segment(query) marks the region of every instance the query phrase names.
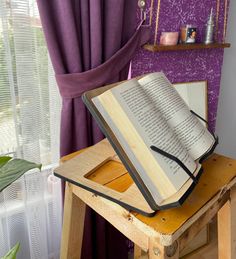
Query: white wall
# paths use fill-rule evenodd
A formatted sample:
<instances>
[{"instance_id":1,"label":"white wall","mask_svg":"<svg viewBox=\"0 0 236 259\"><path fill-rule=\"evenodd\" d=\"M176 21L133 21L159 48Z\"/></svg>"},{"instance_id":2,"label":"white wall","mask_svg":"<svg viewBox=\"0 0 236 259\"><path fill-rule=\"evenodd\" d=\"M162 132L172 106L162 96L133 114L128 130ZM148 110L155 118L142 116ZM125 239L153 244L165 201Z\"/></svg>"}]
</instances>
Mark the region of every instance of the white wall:
<instances>
[{"instance_id":1,"label":"white wall","mask_svg":"<svg viewBox=\"0 0 236 259\"><path fill-rule=\"evenodd\" d=\"M236 28L235 30L236 22L236 0L230 0L230 7L228 24L227 33L227 38L226 42L232 43L230 49L225 49L224 60L222 71L221 87L220 94L217 116L216 127L216 133L218 134L220 143L216 151L219 153L235 158L236 158Z\"/></svg>"}]
</instances>

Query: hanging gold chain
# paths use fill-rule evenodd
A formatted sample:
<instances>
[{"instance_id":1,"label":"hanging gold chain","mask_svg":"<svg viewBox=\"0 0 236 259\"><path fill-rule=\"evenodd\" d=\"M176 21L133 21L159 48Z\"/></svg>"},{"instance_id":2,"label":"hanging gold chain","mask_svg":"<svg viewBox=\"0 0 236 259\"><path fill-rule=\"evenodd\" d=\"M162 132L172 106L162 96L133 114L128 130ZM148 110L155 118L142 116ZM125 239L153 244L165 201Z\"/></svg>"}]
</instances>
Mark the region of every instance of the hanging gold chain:
<instances>
[{"instance_id":1,"label":"hanging gold chain","mask_svg":"<svg viewBox=\"0 0 236 259\"><path fill-rule=\"evenodd\" d=\"M225 0L224 11L224 22L223 37L223 43L225 43L226 34L227 26L227 14L228 4L228 0Z\"/></svg>"},{"instance_id":2,"label":"hanging gold chain","mask_svg":"<svg viewBox=\"0 0 236 259\"><path fill-rule=\"evenodd\" d=\"M216 21L216 25L215 29L216 27L215 32L215 40L217 43L219 39L218 38L219 34L218 36L219 32L218 33L219 28L219 14L220 4L220 0L217 0L216 7L216 19L215 23Z\"/></svg>"},{"instance_id":3,"label":"hanging gold chain","mask_svg":"<svg viewBox=\"0 0 236 259\"><path fill-rule=\"evenodd\" d=\"M151 0L150 11L149 22L149 26L153 25L152 24L153 12L153 10L154 0Z\"/></svg>"},{"instance_id":4,"label":"hanging gold chain","mask_svg":"<svg viewBox=\"0 0 236 259\"><path fill-rule=\"evenodd\" d=\"M160 10L161 0L158 0L157 10L156 15L156 25L155 30L154 41L154 45L157 45L157 36L159 24L159 20Z\"/></svg>"}]
</instances>

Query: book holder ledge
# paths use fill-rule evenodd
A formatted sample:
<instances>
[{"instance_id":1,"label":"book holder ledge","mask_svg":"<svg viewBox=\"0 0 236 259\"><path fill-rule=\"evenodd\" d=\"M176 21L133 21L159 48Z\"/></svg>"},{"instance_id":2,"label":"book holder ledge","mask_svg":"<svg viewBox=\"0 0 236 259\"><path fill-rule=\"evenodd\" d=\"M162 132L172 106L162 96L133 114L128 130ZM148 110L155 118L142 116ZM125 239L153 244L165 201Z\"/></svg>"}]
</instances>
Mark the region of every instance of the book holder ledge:
<instances>
[{"instance_id":1,"label":"book holder ledge","mask_svg":"<svg viewBox=\"0 0 236 259\"><path fill-rule=\"evenodd\" d=\"M133 210L147 216L152 216L156 213L149 205L136 185L134 184L129 176L127 171L120 161L120 160L106 138L97 144L87 149L78 156L70 160L69 163L64 163L58 168L54 169L54 174L64 180L72 183L83 188L117 203L129 210ZM126 186L128 177L128 185L123 192L117 191L109 187L109 182L124 175L126 177ZM93 173L96 173L96 177L101 171L104 173L104 167L109 167L109 164L114 167L114 163L118 163L115 168L118 168L117 172L114 172L114 174L109 173L108 175L101 175L100 178L107 177L108 184L102 186L102 179L95 181L91 180L95 177Z\"/></svg>"},{"instance_id":2,"label":"book holder ledge","mask_svg":"<svg viewBox=\"0 0 236 259\"><path fill-rule=\"evenodd\" d=\"M146 216L152 216L156 213L151 208L143 196L141 192L135 184L122 164L106 138L99 143L84 150L80 151L79 155L76 156L64 163L54 170L55 175L66 181L90 191L101 196L109 199L119 204L129 210L135 211ZM217 183L217 189L219 182L222 186L228 184L232 178L236 176L235 170L228 174L216 173L222 166L213 167L215 163L210 156L203 164L204 171L199 183L193 193L197 193L201 188L201 193L208 186L210 192L212 188L212 184ZM190 196L184 204L187 204L189 199L190 200L197 195L198 198L200 194L190 194ZM208 160L212 166L212 167L208 168ZM231 159L230 162L227 166L231 169ZM212 191L213 196L217 190L216 189Z\"/></svg>"}]
</instances>

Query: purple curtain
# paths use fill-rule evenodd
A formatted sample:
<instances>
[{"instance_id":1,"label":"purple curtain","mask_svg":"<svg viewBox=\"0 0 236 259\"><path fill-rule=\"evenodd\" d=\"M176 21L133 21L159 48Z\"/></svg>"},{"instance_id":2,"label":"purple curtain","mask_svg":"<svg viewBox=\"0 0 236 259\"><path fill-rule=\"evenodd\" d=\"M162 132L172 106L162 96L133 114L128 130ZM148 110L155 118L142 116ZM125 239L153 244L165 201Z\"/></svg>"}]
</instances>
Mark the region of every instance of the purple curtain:
<instances>
[{"instance_id":1,"label":"purple curtain","mask_svg":"<svg viewBox=\"0 0 236 259\"><path fill-rule=\"evenodd\" d=\"M148 40L150 31L148 27L140 26L137 30L136 15L137 0L49 0L37 0L41 19L50 55L55 72L58 85L62 98L61 131L61 154L62 156L100 141L103 137L101 132L82 102L81 98L82 92L110 83L126 79L128 74L129 63L137 48L143 44ZM93 258L127 258L127 243L125 238L117 231L94 212L87 208L83 246L82 258L88 259Z\"/></svg>"}]
</instances>

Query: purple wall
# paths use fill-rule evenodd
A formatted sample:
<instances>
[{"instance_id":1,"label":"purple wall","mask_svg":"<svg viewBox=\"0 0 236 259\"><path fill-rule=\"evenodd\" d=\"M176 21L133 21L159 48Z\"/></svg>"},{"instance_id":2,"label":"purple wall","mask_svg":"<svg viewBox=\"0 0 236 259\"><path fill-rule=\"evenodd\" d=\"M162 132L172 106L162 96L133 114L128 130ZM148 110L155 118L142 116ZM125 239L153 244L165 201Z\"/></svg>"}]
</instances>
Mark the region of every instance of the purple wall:
<instances>
[{"instance_id":1,"label":"purple wall","mask_svg":"<svg viewBox=\"0 0 236 259\"><path fill-rule=\"evenodd\" d=\"M215 129L215 123L221 75L221 69L223 61L223 49L213 49L181 51L154 53L141 49L136 55L132 62L132 77L150 72L163 71L172 83L194 81L207 80L208 84L208 117L211 129ZM159 43L160 33L163 31L179 31L180 26L183 24L192 24L198 27L197 42L201 42L204 34L204 26L207 20L211 7L213 7L214 15L216 11L217 0L203 0L199 1L193 0L161 0L159 22L158 36L157 38ZM218 41L222 42L224 18L224 1L220 1L219 22L219 30ZM154 9L152 21L152 36L150 43L154 43L154 36L156 16L157 0L154 0ZM147 0L147 4L150 6L151 0Z\"/></svg>"}]
</instances>

